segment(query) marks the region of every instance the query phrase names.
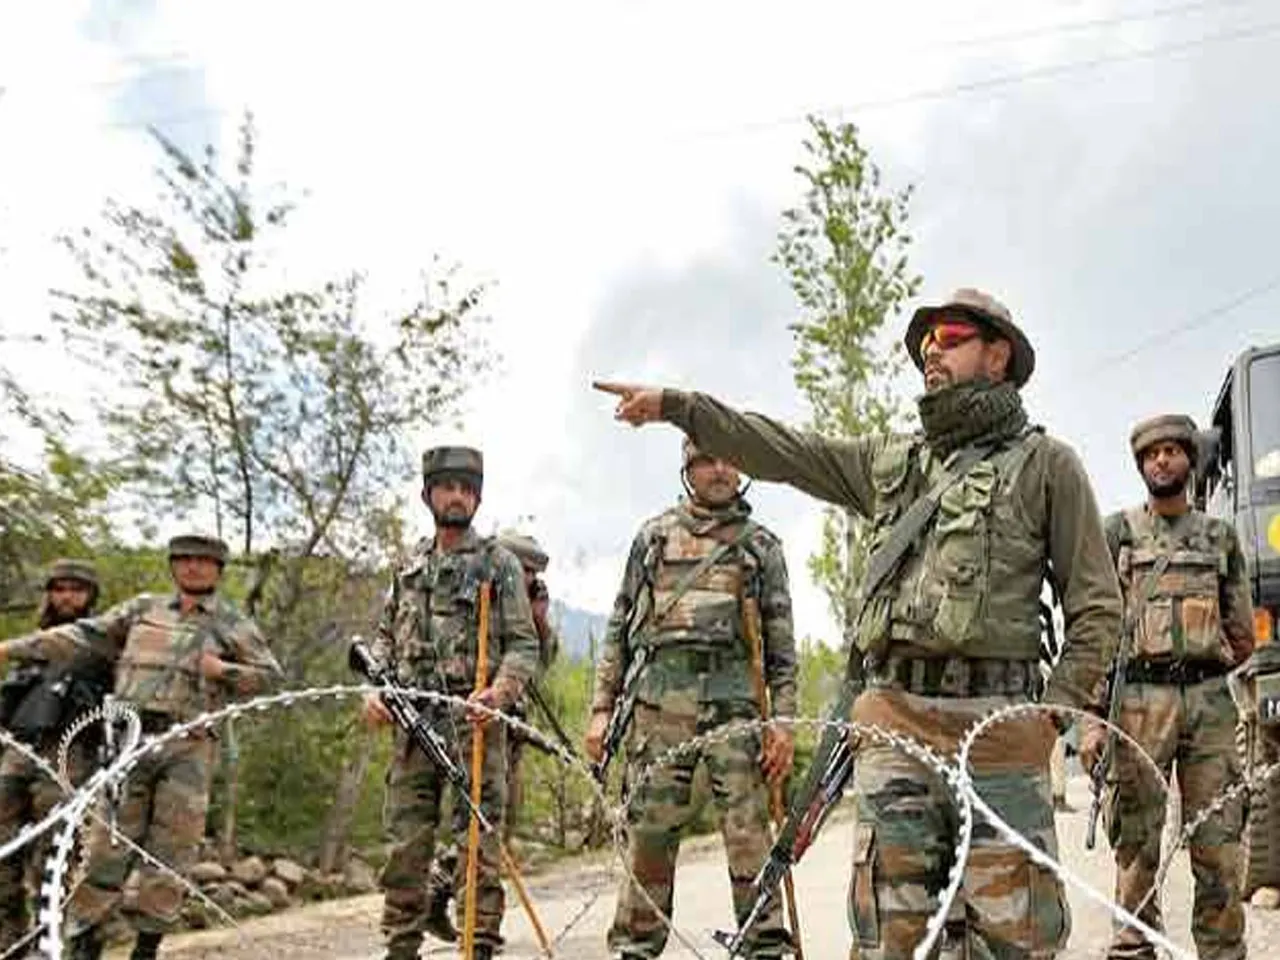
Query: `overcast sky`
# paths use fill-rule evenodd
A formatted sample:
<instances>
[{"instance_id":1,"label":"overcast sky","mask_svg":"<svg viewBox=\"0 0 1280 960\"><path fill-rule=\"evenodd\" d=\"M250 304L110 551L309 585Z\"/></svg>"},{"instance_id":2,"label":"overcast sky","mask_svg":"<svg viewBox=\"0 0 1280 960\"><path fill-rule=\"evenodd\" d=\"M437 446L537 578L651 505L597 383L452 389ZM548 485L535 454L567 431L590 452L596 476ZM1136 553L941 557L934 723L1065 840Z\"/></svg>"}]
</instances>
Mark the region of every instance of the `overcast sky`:
<instances>
[{"instance_id":1,"label":"overcast sky","mask_svg":"<svg viewBox=\"0 0 1280 960\"><path fill-rule=\"evenodd\" d=\"M464 431L413 437L415 445L462 440L484 447L488 468L482 520L491 525L526 516L552 554L551 588L571 604L607 610L635 527L678 495L678 434L666 427L634 431L611 421L612 400L587 388L592 377L618 377L705 389L738 404L798 421L805 415L789 371L791 300L778 268L768 262L782 209L796 201L805 112L856 121L890 185L915 184L913 264L931 301L959 285L983 286L1009 304L1038 350L1038 370L1025 395L1032 415L1083 455L1105 511L1142 497L1126 444L1133 420L1159 411L1188 411L1203 421L1229 360L1244 347L1280 337L1280 268L1274 235L1280 214L1280 10L1267 0L1068 2L787 3L755 16L730 3L323 4L226 2L10 4L0 25L0 316L5 333L36 333L49 322L45 291L58 273L53 233L92 219L105 196L143 196L153 161L143 126L152 122L188 148L232 142L244 106L257 113L263 174L308 194L280 262L299 277L363 266L383 290L405 285L436 252L495 285L488 303L504 368L473 394ZM800 632L834 640L823 597L807 583L803 560L817 539L820 506L791 490L761 484L751 493L757 516L786 540ZM83 393L50 351L31 347L19 365L28 385L78 402Z\"/></svg>"}]
</instances>

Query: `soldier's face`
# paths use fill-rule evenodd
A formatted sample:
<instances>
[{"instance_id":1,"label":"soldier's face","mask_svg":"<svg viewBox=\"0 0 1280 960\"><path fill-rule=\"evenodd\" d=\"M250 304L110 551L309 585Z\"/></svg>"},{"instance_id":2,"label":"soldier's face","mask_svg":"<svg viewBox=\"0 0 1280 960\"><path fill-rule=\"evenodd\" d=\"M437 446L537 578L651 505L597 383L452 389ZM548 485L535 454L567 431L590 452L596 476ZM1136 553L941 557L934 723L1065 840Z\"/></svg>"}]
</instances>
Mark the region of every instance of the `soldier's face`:
<instances>
[{"instance_id":1,"label":"soldier's face","mask_svg":"<svg viewBox=\"0 0 1280 960\"><path fill-rule=\"evenodd\" d=\"M688 478L696 499L700 502L713 506L723 505L733 500L739 487L739 471L727 461L703 455L692 460L687 469Z\"/></svg>"},{"instance_id":2,"label":"soldier's face","mask_svg":"<svg viewBox=\"0 0 1280 960\"><path fill-rule=\"evenodd\" d=\"M1153 496L1162 498L1176 496L1183 492L1189 479L1191 461L1182 445L1172 441L1160 441L1146 448L1142 455L1142 471L1146 485Z\"/></svg>"},{"instance_id":3,"label":"soldier's face","mask_svg":"<svg viewBox=\"0 0 1280 960\"><path fill-rule=\"evenodd\" d=\"M180 556L172 559L171 570L175 582L182 593L194 595L207 595L214 591L221 574L221 565L210 557Z\"/></svg>"},{"instance_id":4,"label":"soldier's face","mask_svg":"<svg viewBox=\"0 0 1280 960\"><path fill-rule=\"evenodd\" d=\"M461 479L449 478L434 482L424 493L424 498L437 526L463 528L468 527L479 505L479 495L471 484Z\"/></svg>"},{"instance_id":5,"label":"soldier's face","mask_svg":"<svg viewBox=\"0 0 1280 960\"><path fill-rule=\"evenodd\" d=\"M1011 353L1011 345L1003 339L987 341L982 338L982 328L962 314L941 314L921 340L921 355L924 360L924 380L926 391L931 392L950 385L981 378L996 382L1002 382Z\"/></svg>"},{"instance_id":6,"label":"soldier's face","mask_svg":"<svg viewBox=\"0 0 1280 960\"><path fill-rule=\"evenodd\" d=\"M60 620L67 621L81 617L87 612L91 591L90 585L77 580L54 580L49 586L47 593L49 606Z\"/></svg>"}]
</instances>

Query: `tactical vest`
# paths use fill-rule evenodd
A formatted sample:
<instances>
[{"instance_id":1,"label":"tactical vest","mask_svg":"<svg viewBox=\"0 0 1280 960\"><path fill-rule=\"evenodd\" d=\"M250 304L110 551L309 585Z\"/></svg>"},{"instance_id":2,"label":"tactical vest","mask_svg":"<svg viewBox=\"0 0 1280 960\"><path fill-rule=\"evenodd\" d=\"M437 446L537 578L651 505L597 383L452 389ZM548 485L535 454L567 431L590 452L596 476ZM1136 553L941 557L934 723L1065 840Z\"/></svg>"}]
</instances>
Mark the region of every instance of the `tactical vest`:
<instances>
[{"instance_id":1,"label":"tactical vest","mask_svg":"<svg viewBox=\"0 0 1280 960\"><path fill-rule=\"evenodd\" d=\"M693 583L677 596L678 587L716 550L742 536L743 529L740 523L728 524L701 535L690 529L677 511L671 510L659 517L650 542L652 598L649 617L642 628L643 641L658 648L679 646L740 653L746 658L742 629L741 595L747 579L753 575L759 562L744 545L732 547L698 575Z\"/></svg>"},{"instance_id":2,"label":"tactical vest","mask_svg":"<svg viewBox=\"0 0 1280 960\"><path fill-rule=\"evenodd\" d=\"M1142 506L1124 511L1117 561L1117 571L1127 604L1132 603L1162 553L1169 553L1169 564L1158 580L1134 629L1132 657L1137 660L1161 658L1200 661L1220 660L1229 663L1222 641L1222 627L1219 594L1221 579L1228 575L1228 557L1213 538L1212 519L1194 511L1181 518L1172 537L1162 532L1155 517Z\"/></svg>"},{"instance_id":3,"label":"tactical vest","mask_svg":"<svg viewBox=\"0 0 1280 960\"><path fill-rule=\"evenodd\" d=\"M452 694L468 693L474 688L479 629L479 592L482 582L493 579L492 541L484 540L478 550L434 552L421 556L420 561L398 575L399 598L394 629L400 678L404 683L441 689ZM489 631L489 676L486 681L491 682L500 662L497 582L491 584Z\"/></svg>"},{"instance_id":4,"label":"tactical vest","mask_svg":"<svg viewBox=\"0 0 1280 960\"><path fill-rule=\"evenodd\" d=\"M206 683L201 670L201 655L207 651L221 654L231 648L229 615L239 616L215 598L209 611L196 609L184 614L165 596L150 597L130 626L116 668L115 694L140 709L167 714L181 720L190 718L203 711L221 706L222 698L217 684Z\"/></svg>"},{"instance_id":5,"label":"tactical vest","mask_svg":"<svg viewBox=\"0 0 1280 960\"><path fill-rule=\"evenodd\" d=\"M1023 466L1042 440L1037 429L977 463L942 495L936 517L916 547L875 595L866 599L855 629L855 642L864 653L880 658L893 646L908 645L915 656L955 656L1017 660L1038 660L1041 634L1040 595L1048 564L1044 534L1031 527L1017 501L1017 487ZM889 443L873 461L872 476L876 498L869 547L873 551L881 546L902 514L939 479L943 468L919 438L905 437Z\"/></svg>"}]
</instances>

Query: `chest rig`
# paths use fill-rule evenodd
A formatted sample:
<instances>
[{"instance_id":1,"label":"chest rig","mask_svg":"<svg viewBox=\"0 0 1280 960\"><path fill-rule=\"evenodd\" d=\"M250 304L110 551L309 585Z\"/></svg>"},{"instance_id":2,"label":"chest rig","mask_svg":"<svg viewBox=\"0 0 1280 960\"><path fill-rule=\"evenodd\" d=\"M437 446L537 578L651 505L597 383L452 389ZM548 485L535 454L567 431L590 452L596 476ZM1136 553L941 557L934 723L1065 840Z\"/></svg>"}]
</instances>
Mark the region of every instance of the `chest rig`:
<instances>
[{"instance_id":1,"label":"chest rig","mask_svg":"<svg viewBox=\"0 0 1280 960\"><path fill-rule=\"evenodd\" d=\"M942 491L935 517L897 568L871 596L865 597L853 637L860 650L876 662L893 652L918 657L954 657L1033 661L1039 657L1041 630L1041 586L1049 570L1043 533L1033 527L1016 500L1022 469L1041 441L1040 428L1031 428L971 465L961 478ZM872 462L872 482L876 494L868 550L873 553L888 540L892 529L908 508L944 475L949 461L940 461L917 436L890 442Z\"/></svg>"},{"instance_id":2,"label":"chest rig","mask_svg":"<svg viewBox=\"0 0 1280 960\"><path fill-rule=\"evenodd\" d=\"M399 677L404 682L457 694L469 692L474 684L478 644L480 592L487 582L492 609L496 608L497 589L490 541L482 541L476 550L445 552L430 550L397 578L398 599L394 629ZM497 651L497 617L491 617L489 627L490 651ZM500 658L491 654L489 682Z\"/></svg>"},{"instance_id":3,"label":"chest rig","mask_svg":"<svg viewBox=\"0 0 1280 960\"><path fill-rule=\"evenodd\" d=\"M1220 584L1227 574L1228 557L1214 537L1210 519L1195 512L1184 515L1175 525L1165 524L1142 506L1124 511L1117 557L1117 571L1127 604L1134 604L1139 587L1153 570L1162 553L1168 555L1167 566L1157 579L1135 627L1132 657L1136 660L1218 661L1229 662L1222 640Z\"/></svg>"}]
</instances>

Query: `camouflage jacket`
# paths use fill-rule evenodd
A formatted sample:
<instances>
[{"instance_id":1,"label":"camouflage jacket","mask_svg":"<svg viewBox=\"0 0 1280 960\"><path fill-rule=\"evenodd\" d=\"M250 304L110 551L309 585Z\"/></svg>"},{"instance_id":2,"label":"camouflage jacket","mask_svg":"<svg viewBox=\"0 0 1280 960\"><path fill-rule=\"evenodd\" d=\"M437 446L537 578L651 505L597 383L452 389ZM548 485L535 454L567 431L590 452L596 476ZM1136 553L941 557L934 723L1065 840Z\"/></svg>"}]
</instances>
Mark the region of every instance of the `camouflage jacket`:
<instances>
[{"instance_id":1,"label":"camouflage jacket","mask_svg":"<svg viewBox=\"0 0 1280 960\"><path fill-rule=\"evenodd\" d=\"M1156 581L1135 625L1131 656L1135 661L1160 659L1219 660L1234 667L1248 659L1253 649L1253 611L1244 558L1232 525L1193 509L1177 517L1162 517L1143 505L1109 515L1104 528L1127 603L1133 603L1161 554L1168 554L1167 568Z\"/></svg>"},{"instance_id":2,"label":"camouflage jacket","mask_svg":"<svg viewBox=\"0 0 1280 960\"><path fill-rule=\"evenodd\" d=\"M254 622L228 601L213 595L200 597L186 614L180 611L178 593L164 595L142 594L95 616L24 637L11 643L12 658L67 661L87 649L115 663L114 693L139 709L164 713L185 720L203 711L220 708L231 695L247 696L260 692L281 677L281 670ZM226 663L224 676L217 682L206 681L199 665L204 652L214 653Z\"/></svg>"},{"instance_id":3,"label":"camouflage jacket","mask_svg":"<svg viewBox=\"0 0 1280 960\"><path fill-rule=\"evenodd\" d=\"M1048 701L1083 706L1093 701L1115 646L1121 624L1121 599L1095 499L1085 471L1071 448L1035 431L979 465L948 491L928 532L874 597L866 598L855 636L859 650L879 656L932 657L951 655L1033 661L1039 658L1041 594L1045 577L1053 575L1063 606L1066 642L1045 694ZM853 510L872 521L872 547L882 544L897 518L943 473L944 466L919 436L881 435L840 440L790 428L760 414L739 412L700 392L664 391L662 417L683 429L702 449L734 461L746 474L766 481L785 482L820 499Z\"/></svg>"},{"instance_id":4,"label":"camouflage jacket","mask_svg":"<svg viewBox=\"0 0 1280 960\"><path fill-rule=\"evenodd\" d=\"M750 508L743 502L722 510L708 510L683 501L645 523L632 543L621 585L609 620L596 673L592 711L612 710L630 654L640 644L652 644L660 652L641 679L641 699L659 700L665 689L699 683L701 696L708 700L752 700L751 664L743 627L741 597L744 590L758 597L765 678L771 694L773 715L793 717L796 707L796 656L788 575L781 543L768 529L749 518ZM707 677L690 677L678 658L665 658L661 652L667 648L705 651L719 655ZM733 545L721 559L703 571L685 592L677 596L680 581L721 543ZM642 603L630 633L626 635L634 610Z\"/></svg>"},{"instance_id":5,"label":"camouflage jacket","mask_svg":"<svg viewBox=\"0 0 1280 960\"><path fill-rule=\"evenodd\" d=\"M374 658L392 668L401 684L466 696L474 689L479 630L479 590L486 580L492 584L487 652L489 667L486 684L499 688L504 710L518 701L526 682L538 672L538 639L519 561L509 551L469 530L456 548L445 553L435 548L433 539L421 540L407 564L394 575L372 646Z\"/></svg>"}]
</instances>

